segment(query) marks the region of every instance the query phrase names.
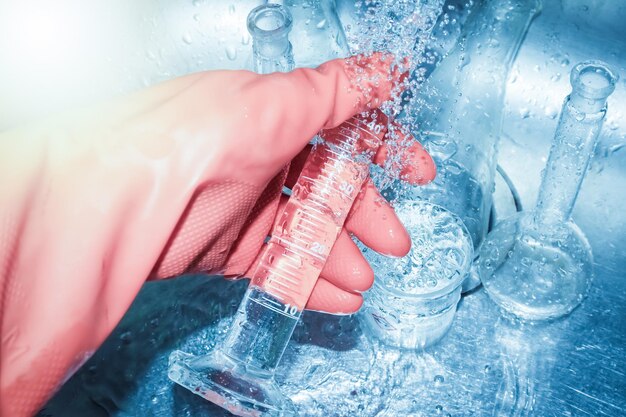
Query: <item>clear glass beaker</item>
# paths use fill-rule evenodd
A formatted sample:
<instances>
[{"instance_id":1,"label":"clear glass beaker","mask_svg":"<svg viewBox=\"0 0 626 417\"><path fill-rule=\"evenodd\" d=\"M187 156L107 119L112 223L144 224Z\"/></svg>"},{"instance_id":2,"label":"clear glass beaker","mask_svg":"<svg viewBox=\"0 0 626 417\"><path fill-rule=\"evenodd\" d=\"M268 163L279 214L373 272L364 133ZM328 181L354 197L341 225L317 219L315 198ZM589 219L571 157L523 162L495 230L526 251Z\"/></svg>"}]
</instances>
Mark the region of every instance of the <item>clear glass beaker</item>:
<instances>
[{"instance_id":1,"label":"clear glass beaker","mask_svg":"<svg viewBox=\"0 0 626 417\"><path fill-rule=\"evenodd\" d=\"M412 99L417 101L418 113L412 118L414 122L413 132L433 157L437 166L437 177L430 185L410 189L410 196L423 198L442 206L459 216L464 222L472 237L474 248L478 248L487 233L497 162L497 146L501 128L505 89L508 75L518 50L532 20L541 8L540 0L486 0L477 6L468 18L458 43L436 68L424 84L419 95ZM470 290L480 283L467 281L464 285L464 291Z\"/></svg>"},{"instance_id":2,"label":"clear glass beaker","mask_svg":"<svg viewBox=\"0 0 626 417\"><path fill-rule=\"evenodd\" d=\"M408 231L412 241L411 251L402 258L387 257L361 245L365 257L371 264L376 277L373 288L364 295L364 306L359 316L367 332L388 345L406 349L416 349L428 347L439 340L451 326L461 294L461 285L470 268L473 255L473 247L469 233L460 218L443 208L422 200L405 200L395 206L396 212Z\"/></svg>"}]
</instances>

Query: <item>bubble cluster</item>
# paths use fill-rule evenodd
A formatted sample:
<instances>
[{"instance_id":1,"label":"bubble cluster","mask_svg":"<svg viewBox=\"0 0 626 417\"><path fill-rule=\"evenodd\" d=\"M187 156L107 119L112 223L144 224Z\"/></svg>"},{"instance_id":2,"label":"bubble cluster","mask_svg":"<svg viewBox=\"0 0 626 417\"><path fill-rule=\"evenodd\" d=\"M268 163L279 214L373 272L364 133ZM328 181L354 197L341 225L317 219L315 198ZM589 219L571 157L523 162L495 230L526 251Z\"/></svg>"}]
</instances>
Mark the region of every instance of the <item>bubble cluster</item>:
<instances>
[{"instance_id":1,"label":"bubble cluster","mask_svg":"<svg viewBox=\"0 0 626 417\"><path fill-rule=\"evenodd\" d=\"M423 294L438 291L449 286L458 285L466 275L472 256L472 245L469 233L459 218L439 206L421 201L406 200L395 206L396 212L408 231L412 241L412 246L408 254L401 258L393 258L379 254L362 245L362 250L365 256L371 263L377 277L384 286L411 294Z\"/></svg>"},{"instance_id":2,"label":"bubble cluster","mask_svg":"<svg viewBox=\"0 0 626 417\"><path fill-rule=\"evenodd\" d=\"M361 54L368 56L379 51L390 53L394 58L391 71L410 74L392 89L391 100L382 104L381 109L390 117L402 117L409 112L406 107L410 104L410 97L414 95L423 82L425 74L424 67L426 63L433 60L433 55L426 52L430 34L443 7L443 0L429 1L397 0L376 1L372 0L357 0L355 4L358 25L348 25L344 27L349 45L353 54ZM404 164L403 151L414 142L407 138L408 129L397 126L390 126L387 136L388 152L384 168L384 177L396 179L401 177L402 168ZM368 84L356 77L356 88ZM403 126L410 126L410 120L405 120ZM362 91L364 95L368 97L368 91Z\"/></svg>"}]
</instances>

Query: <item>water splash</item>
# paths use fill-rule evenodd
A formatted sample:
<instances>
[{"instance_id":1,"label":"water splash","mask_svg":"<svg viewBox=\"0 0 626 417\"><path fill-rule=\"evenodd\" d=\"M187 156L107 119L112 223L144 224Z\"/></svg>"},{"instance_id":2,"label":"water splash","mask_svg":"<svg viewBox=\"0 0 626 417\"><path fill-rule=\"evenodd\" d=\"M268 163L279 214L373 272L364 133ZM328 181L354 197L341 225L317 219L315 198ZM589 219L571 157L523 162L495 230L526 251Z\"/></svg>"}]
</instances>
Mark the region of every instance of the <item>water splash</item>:
<instances>
[{"instance_id":1,"label":"water splash","mask_svg":"<svg viewBox=\"0 0 626 417\"><path fill-rule=\"evenodd\" d=\"M414 96L425 79L425 66L434 60L432 51L427 50L430 34L443 8L444 0L425 1L404 0L366 1L358 0L355 5L358 26L345 28L347 39L353 53L369 54L376 51L386 51L394 55L396 59L395 64L403 71L407 71L411 74L398 89L392 92L392 100L382 106L384 112L392 116L403 115L403 125L410 126L413 120L405 116L412 113L410 97ZM399 178L404 164L402 153L413 141L406 139L406 130L392 128L387 136L388 148L388 156L385 164L383 177L390 180ZM403 59L408 58L408 63Z\"/></svg>"}]
</instances>

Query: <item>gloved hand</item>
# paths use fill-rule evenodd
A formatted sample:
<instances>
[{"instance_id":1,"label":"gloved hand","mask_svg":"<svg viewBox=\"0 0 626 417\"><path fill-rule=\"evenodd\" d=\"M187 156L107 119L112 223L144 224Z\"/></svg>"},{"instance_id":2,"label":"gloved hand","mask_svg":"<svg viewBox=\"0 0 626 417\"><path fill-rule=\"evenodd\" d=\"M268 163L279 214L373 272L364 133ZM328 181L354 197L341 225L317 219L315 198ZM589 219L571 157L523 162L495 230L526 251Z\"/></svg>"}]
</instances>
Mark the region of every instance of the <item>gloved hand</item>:
<instances>
[{"instance_id":1,"label":"gloved hand","mask_svg":"<svg viewBox=\"0 0 626 417\"><path fill-rule=\"evenodd\" d=\"M189 272L207 272L239 277L249 270L275 220L285 179L293 183L306 155L305 145L320 129L337 126L353 115L388 100L392 84L401 76L390 69L391 60L375 55L370 59L334 60L316 69L300 69L287 74L259 75L244 71L224 71L200 73L172 80L107 105L49 121L37 127L0 134L0 311L1 339L0 360L0 416L31 416L61 383L90 356L120 320L146 279L163 278ZM354 313L362 303L360 292L370 288L374 274L350 238L350 232L377 251L400 256L408 251L411 240L390 207L384 203L370 182L357 200L306 307L338 313ZM417 142L410 157L413 162L409 178L422 184L434 178L434 163ZM377 156L377 162L384 160L385 148ZM295 156L290 172L285 168ZM352 84L359 77L359 89Z\"/></svg>"}]
</instances>

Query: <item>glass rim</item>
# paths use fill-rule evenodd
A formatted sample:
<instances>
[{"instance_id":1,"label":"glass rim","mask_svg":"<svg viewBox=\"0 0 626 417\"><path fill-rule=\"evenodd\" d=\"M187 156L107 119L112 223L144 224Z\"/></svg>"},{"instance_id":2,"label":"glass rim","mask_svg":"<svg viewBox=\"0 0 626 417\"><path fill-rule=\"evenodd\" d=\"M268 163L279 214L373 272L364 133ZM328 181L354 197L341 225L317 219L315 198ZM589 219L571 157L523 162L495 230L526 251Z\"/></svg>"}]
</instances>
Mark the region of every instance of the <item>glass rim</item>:
<instances>
[{"instance_id":1,"label":"glass rim","mask_svg":"<svg viewBox=\"0 0 626 417\"><path fill-rule=\"evenodd\" d=\"M282 36L288 34L292 27L293 17L287 8L279 4L268 3L258 6L249 12L247 19L247 29L254 38L265 39ZM257 23L260 19L269 16L276 18L279 23L276 28L268 30L261 28Z\"/></svg>"},{"instance_id":2,"label":"glass rim","mask_svg":"<svg viewBox=\"0 0 626 417\"><path fill-rule=\"evenodd\" d=\"M619 80L619 75L611 65L599 60L589 60L580 62L573 67L570 76L570 82L574 92L586 98L599 100L604 99L611 95L615 89L616 85ZM603 77L607 82L605 86L597 87L593 87L583 82L584 75L590 72L593 72Z\"/></svg>"},{"instance_id":3,"label":"glass rim","mask_svg":"<svg viewBox=\"0 0 626 417\"><path fill-rule=\"evenodd\" d=\"M466 258L462 269L465 273L458 273L458 278L450 281L443 287L431 292L413 293L405 291L383 284L382 280L376 277L376 272L374 271L375 277L374 284L382 288L395 296L403 298L428 301L444 297L453 293L457 288L461 287L466 278L468 277L471 271L473 261L475 257L472 239L467 227L460 217L440 205L431 202L426 200L418 199L407 200L407 201L430 206L444 211L454 218L461 229L469 244L470 252Z\"/></svg>"},{"instance_id":4,"label":"glass rim","mask_svg":"<svg viewBox=\"0 0 626 417\"><path fill-rule=\"evenodd\" d=\"M385 285L379 282L375 278L374 285L380 288L394 296L405 299L425 302L437 300L453 294L456 290L461 288L467 274L460 279L452 281L444 287L432 292L422 293L413 293L407 292L391 287Z\"/></svg>"}]
</instances>

